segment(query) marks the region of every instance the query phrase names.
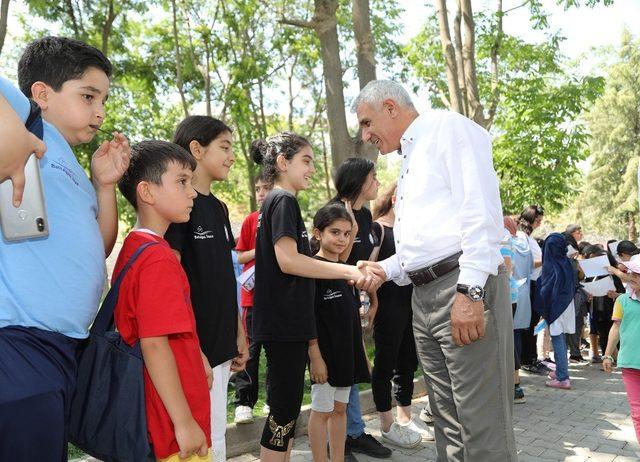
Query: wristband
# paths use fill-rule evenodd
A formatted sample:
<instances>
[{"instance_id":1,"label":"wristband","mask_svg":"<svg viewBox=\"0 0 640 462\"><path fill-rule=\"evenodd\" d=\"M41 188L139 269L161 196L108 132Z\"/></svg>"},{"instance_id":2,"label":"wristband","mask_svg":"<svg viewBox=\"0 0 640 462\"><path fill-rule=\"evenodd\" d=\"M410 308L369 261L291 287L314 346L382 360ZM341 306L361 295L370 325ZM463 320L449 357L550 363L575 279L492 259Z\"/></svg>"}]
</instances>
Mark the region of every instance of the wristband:
<instances>
[{"instance_id":1,"label":"wristband","mask_svg":"<svg viewBox=\"0 0 640 462\"><path fill-rule=\"evenodd\" d=\"M602 360L608 360L612 362L614 362L614 360L612 356L610 355L604 355L603 357L602 355Z\"/></svg>"}]
</instances>

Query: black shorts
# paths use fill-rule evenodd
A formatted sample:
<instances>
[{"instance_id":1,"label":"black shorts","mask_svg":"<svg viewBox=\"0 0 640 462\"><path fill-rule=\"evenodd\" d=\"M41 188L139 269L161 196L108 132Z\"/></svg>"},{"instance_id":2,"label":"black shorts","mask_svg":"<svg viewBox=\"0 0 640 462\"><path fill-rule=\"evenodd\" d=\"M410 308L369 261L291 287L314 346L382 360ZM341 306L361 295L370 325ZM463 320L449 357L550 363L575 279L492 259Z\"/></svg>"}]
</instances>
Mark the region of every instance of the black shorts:
<instances>
[{"instance_id":1,"label":"black shorts","mask_svg":"<svg viewBox=\"0 0 640 462\"><path fill-rule=\"evenodd\" d=\"M286 452L289 444L295 433L296 420L300 412L304 391L305 372L308 358L308 342L262 342L266 353L268 374L267 382L270 412L265 423L261 440L261 445L265 448L280 452Z\"/></svg>"}]
</instances>

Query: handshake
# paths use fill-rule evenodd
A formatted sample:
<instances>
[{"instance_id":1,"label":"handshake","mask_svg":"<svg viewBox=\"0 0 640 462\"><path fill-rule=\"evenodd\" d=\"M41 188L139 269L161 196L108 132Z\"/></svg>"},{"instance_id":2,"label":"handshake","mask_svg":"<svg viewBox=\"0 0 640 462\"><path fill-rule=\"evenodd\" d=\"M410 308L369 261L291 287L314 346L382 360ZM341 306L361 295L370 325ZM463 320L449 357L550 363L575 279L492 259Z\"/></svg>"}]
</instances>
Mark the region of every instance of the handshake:
<instances>
[{"instance_id":1,"label":"handshake","mask_svg":"<svg viewBox=\"0 0 640 462\"><path fill-rule=\"evenodd\" d=\"M387 279L387 276L384 270L379 263L370 261L358 261L356 267L353 267L353 276L349 282L354 285L359 289L369 292L377 290Z\"/></svg>"}]
</instances>

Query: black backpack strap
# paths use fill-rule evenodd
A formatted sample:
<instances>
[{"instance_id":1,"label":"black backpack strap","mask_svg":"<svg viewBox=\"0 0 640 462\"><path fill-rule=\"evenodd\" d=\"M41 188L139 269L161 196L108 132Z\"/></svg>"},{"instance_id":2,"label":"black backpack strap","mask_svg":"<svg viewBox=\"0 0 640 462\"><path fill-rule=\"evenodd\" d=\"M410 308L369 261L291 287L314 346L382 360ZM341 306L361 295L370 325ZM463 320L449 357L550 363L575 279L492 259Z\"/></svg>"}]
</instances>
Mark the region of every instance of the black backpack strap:
<instances>
[{"instance_id":1,"label":"black backpack strap","mask_svg":"<svg viewBox=\"0 0 640 462\"><path fill-rule=\"evenodd\" d=\"M144 250L150 246L158 244L155 242L149 242L140 246L130 258L125 265L112 285L106 296L98 313L90 330L91 333L103 334L108 330L113 330L114 320L114 312L118 299L120 286L124 277L130 268Z\"/></svg>"},{"instance_id":2,"label":"black backpack strap","mask_svg":"<svg viewBox=\"0 0 640 462\"><path fill-rule=\"evenodd\" d=\"M41 114L41 108L34 101L30 99L29 101L30 105L30 112L28 117L25 123L25 127L32 133L42 140L43 138L43 122Z\"/></svg>"}]
</instances>

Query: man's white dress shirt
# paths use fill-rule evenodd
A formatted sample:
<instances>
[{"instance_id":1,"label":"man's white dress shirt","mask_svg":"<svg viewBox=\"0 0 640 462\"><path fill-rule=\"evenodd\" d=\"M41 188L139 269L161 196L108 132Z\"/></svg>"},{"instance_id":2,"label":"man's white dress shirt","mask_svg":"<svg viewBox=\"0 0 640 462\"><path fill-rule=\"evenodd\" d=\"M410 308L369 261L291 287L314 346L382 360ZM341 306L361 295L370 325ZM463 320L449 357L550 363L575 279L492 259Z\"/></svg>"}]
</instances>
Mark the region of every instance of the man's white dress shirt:
<instances>
[{"instance_id":1,"label":"man's white dress shirt","mask_svg":"<svg viewBox=\"0 0 640 462\"><path fill-rule=\"evenodd\" d=\"M454 112L433 110L418 116L407 129L401 139L402 167L396 194L394 234L395 238L396 254L380 262L388 278L403 286L410 283L407 273L429 266L462 250L458 283L484 286L489 275L497 275L498 266L503 262L500 251L503 229L503 217L497 176L493 167L491 138L486 130L467 118Z\"/></svg>"}]
</instances>

